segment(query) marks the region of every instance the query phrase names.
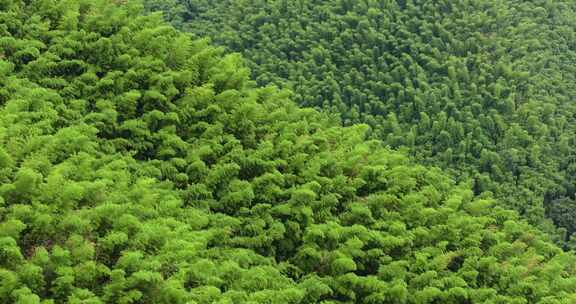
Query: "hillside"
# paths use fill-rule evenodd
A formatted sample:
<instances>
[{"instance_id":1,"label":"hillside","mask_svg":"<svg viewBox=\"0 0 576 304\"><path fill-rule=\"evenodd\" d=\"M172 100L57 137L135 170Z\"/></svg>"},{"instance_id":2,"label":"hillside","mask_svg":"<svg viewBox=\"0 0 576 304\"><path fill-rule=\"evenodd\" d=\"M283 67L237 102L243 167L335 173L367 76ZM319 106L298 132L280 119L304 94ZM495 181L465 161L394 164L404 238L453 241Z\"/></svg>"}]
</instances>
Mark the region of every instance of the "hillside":
<instances>
[{"instance_id":1,"label":"hillside","mask_svg":"<svg viewBox=\"0 0 576 304\"><path fill-rule=\"evenodd\" d=\"M148 10L162 10L173 24L200 37L211 37L215 43L245 55L259 85L272 83L294 91L294 99L298 104L335 113L348 125L361 122L371 126L371 137L382 140L389 146L405 150L420 163L442 167L460 181L473 180L475 193L490 192L507 207L515 209L532 223L555 234L546 218L550 218L561 230L562 238L567 241L576 229L576 128L576 70L576 7L573 1L532 0L528 1L403 1L361 1L339 0L320 1L248 0L231 1L183 0L145 0Z\"/></svg>"},{"instance_id":2,"label":"hillside","mask_svg":"<svg viewBox=\"0 0 576 304\"><path fill-rule=\"evenodd\" d=\"M146 16L139 2L95 0L3 0L0 7L0 303L177 303L572 303L576 301L576 257L553 245L545 235L486 195L474 195L473 184L457 183L440 170L413 163L406 154L388 149L383 141L369 139L368 125L344 127L316 110L297 108L288 91L255 85L241 56L226 53L167 25L159 15Z\"/></svg>"}]
</instances>

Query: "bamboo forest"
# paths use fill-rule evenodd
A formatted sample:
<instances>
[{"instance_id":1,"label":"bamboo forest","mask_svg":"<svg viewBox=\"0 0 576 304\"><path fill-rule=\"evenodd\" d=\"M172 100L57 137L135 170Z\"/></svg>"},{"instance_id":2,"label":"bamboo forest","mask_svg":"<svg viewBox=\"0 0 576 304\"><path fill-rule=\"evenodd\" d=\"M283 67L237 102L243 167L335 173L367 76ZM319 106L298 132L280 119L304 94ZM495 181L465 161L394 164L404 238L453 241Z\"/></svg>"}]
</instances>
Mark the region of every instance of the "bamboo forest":
<instances>
[{"instance_id":1,"label":"bamboo forest","mask_svg":"<svg viewBox=\"0 0 576 304\"><path fill-rule=\"evenodd\" d=\"M572 0L0 0L0 304L192 304L283 303L450 304L576 304L576 2Z\"/></svg>"}]
</instances>

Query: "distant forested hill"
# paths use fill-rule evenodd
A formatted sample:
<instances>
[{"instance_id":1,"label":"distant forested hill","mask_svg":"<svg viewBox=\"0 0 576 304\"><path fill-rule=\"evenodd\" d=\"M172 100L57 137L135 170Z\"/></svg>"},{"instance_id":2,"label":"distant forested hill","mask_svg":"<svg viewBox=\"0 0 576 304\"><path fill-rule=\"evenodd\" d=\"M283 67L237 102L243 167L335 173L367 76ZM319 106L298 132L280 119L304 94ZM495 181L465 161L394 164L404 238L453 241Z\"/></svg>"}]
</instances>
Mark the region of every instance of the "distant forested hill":
<instances>
[{"instance_id":1,"label":"distant forested hill","mask_svg":"<svg viewBox=\"0 0 576 304\"><path fill-rule=\"evenodd\" d=\"M566 231L566 240L576 229L576 33L576 2L563 0L496 1L343 0L312 1L261 0L215 1L201 0L145 0L148 10L162 10L173 24L200 37L209 36L215 43L245 55L256 80L260 85L272 83L293 90L295 99L299 104L338 113L346 125L361 122L370 124L372 136L395 148L402 148L422 163L440 166L461 180L473 179L475 193L489 191L534 223L546 229L545 214Z\"/></svg>"}]
</instances>

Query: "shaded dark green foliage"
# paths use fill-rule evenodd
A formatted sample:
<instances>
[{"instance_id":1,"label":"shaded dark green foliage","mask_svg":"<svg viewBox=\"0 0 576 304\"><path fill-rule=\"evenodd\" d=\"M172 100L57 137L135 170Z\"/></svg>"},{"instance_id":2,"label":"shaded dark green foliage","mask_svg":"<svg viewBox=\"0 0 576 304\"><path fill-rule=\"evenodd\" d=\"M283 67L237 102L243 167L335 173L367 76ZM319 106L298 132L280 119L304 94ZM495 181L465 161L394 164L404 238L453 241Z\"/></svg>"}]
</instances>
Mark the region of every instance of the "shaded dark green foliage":
<instances>
[{"instance_id":1,"label":"shaded dark green foliage","mask_svg":"<svg viewBox=\"0 0 576 304\"><path fill-rule=\"evenodd\" d=\"M248 59L258 84L272 83L295 90L294 99L301 105L310 106L340 114L345 125L361 122L371 125L372 135L393 147L405 149L420 162L445 168L460 180L473 180L475 193L490 191L507 206L516 209L531 222L552 232L544 214L560 216L551 218L558 226L568 230L567 239L574 229L556 210L555 202L575 199L576 162L575 109L576 16L574 1L531 0L527 1L418 1L414 0L368 1L335 0L325 1L247 0L231 1L184 0L145 0L149 9L163 9L174 24L199 36L209 36L217 43L244 54Z\"/></svg>"},{"instance_id":2,"label":"shaded dark green foliage","mask_svg":"<svg viewBox=\"0 0 576 304\"><path fill-rule=\"evenodd\" d=\"M248 76L249 72L239 55L228 55L165 24L159 16L141 16L142 7L129 1L80 0L58 1L4 1L0 2L0 214L0 303L543 303L572 303L576 300L575 257L550 243L545 236L488 197L474 195L471 184L457 184L439 170L413 164L401 153L390 151L381 141L367 140L368 127L364 125L343 128L315 110L299 108L289 100L289 93L269 87L257 88Z\"/></svg>"}]
</instances>

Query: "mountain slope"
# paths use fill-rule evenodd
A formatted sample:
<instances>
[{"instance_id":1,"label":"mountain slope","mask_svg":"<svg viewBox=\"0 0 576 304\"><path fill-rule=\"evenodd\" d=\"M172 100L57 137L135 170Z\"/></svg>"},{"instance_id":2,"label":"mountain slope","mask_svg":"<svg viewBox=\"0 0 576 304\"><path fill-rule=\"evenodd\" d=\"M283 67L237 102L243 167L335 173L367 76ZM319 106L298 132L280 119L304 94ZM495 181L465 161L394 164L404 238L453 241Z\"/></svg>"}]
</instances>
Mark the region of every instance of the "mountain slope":
<instances>
[{"instance_id":1,"label":"mountain slope","mask_svg":"<svg viewBox=\"0 0 576 304\"><path fill-rule=\"evenodd\" d=\"M533 223L552 232L545 215L567 232L563 237L566 241L576 229L573 213L576 208L576 136L575 76L576 48L576 8L573 1L532 0L528 1L357 1L337 0L325 1L244 0L236 1L189 1L145 0L148 10L163 10L174 24L201 37L212 37L214 42L245 56L256 80L262 85L272 83L294 90L294 98L300 105L314 107L338 114L346 125L361 122L371 125L371 134L392 147L406 149L418 162L443 167L459 180L474 180L475 193L490 191L508 207L516 210Z\"/></svg>"},{"instance_id":2,"label":"mountain slope","mask_svg":"<svg viewBox=\"0 0 576 304\"><path fill-rule=\"evenodd\" d=\"M141 16L141 6L129 1L8 1L0 2L0 100L0 303L513 303L570 303L576 300L575 257L554 246L542 234L488 198L475 196L469 184L457 184L437 169L415 165L402 154L388 150L381 141L366 140L367 126L339 127L318 111L297 108L282 90L255 87L240 57L226 54L167 26L159 16Z\"/></svg>"}]
</instances>

